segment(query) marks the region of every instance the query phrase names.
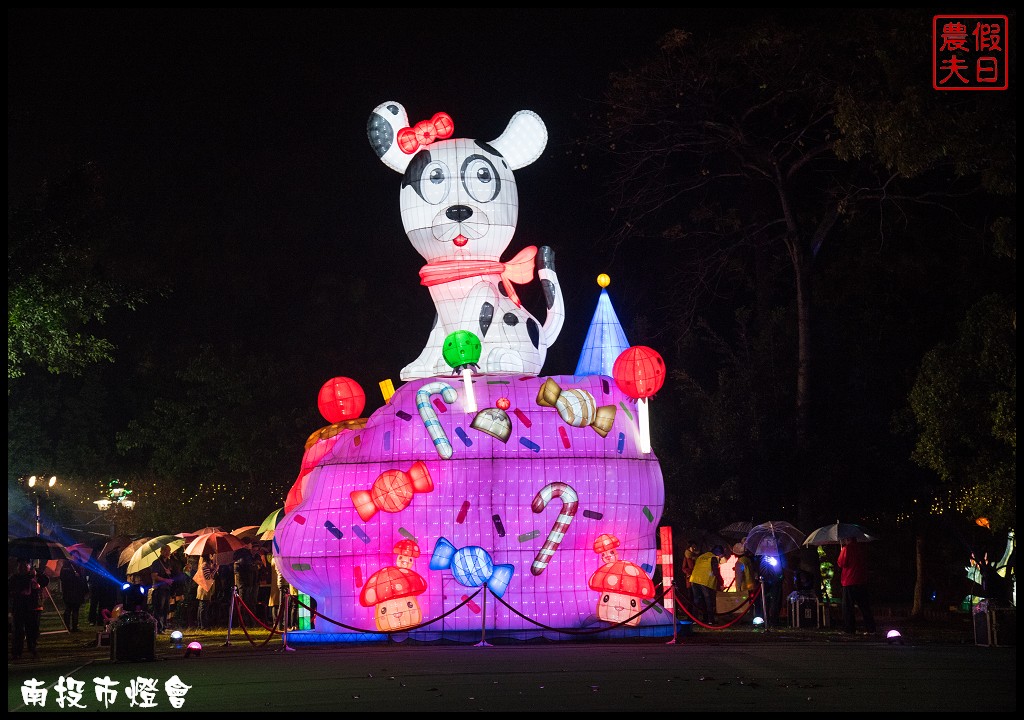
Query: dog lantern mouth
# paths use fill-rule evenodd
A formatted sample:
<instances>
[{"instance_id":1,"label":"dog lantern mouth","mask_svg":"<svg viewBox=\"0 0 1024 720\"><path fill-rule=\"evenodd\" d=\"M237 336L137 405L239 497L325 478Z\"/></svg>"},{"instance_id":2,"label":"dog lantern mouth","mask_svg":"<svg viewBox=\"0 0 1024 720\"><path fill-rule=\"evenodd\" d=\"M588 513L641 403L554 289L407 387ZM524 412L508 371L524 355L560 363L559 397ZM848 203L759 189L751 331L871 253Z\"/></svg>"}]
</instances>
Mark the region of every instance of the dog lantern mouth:
<instances>
[{"instance_id":1,"label":"dog lantern mouth","mask_svg":"<svg viewBox=\"0 0 1024 720\"><path fill-rule=\"evenodd\" d=\"M453 240L453 244L458 247L462 247L469 243L469 239L462 234L458 234Z\"/></svg>"}]
</instances>

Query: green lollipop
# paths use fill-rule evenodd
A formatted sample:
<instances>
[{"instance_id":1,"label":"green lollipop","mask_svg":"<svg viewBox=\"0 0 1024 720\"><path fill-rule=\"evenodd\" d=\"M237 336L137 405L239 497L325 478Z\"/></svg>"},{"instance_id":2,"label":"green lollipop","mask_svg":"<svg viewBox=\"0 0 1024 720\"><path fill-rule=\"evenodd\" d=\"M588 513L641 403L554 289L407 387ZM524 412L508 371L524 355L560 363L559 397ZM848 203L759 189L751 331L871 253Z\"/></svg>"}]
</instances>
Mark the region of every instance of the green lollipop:
<instances>
[{"instance_id":1,"label":"green lollipop","mask_svg":"<svg viewBox=\"0 0 1024 720\"><path fill-rule=\"evenodd\" d=\"M465 412L477 412L477 407L473 387L472 375L474 370L478 370L477 364L480 359L482 349L480 339L472 332L465 330L457 330L446 337L442 351L444 359L457 373L461 371L464 390L462 399Z\"/></svg>"},{"instance_id":2,"label":"green lollipop","mask_svg":"<svg viewBox=\"0 0 1024 720\"><path fill-rule=\"evenodd\" d=\"M447 336L444 342L442 353L445 361L458 372L467 366L476 366L480 359L482 347L480 339L473 333L467 330L457 330Z\"/></svg>"}]
</instances>

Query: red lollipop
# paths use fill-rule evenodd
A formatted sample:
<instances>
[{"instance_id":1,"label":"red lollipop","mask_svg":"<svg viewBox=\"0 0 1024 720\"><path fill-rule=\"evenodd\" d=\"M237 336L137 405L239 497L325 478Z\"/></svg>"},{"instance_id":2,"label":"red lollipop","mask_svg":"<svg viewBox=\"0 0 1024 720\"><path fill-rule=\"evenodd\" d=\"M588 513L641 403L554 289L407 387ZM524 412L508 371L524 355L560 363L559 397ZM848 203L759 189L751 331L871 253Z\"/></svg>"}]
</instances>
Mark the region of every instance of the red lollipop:
<instances>
[{"instance_id":1,"label":"red lollipop","mask_svg":"<svg viewBox=\"0 0 1024 720\"><path fill-rule=\"evenodd\" d=\"M336 377L329 380L321 387L318 397L318 408L325 419L331 424L343 421L358 418L365 407L365 393L358 383L350 378L344 377Z\"/></svg>"},{"instance_id":2,"label":"red lollipop","mask_svg":"<svg viewBox=\"0 0 1024 720\"><path fill-rule=\"evenodd\" d=\"M643 399L651 397L659 391L664 384L666 373L664 361L659 353L647 346L632 346L623 351L613 363L613 376L617 385L622 392L634 399Z\"/></svg>"}]
</instances>

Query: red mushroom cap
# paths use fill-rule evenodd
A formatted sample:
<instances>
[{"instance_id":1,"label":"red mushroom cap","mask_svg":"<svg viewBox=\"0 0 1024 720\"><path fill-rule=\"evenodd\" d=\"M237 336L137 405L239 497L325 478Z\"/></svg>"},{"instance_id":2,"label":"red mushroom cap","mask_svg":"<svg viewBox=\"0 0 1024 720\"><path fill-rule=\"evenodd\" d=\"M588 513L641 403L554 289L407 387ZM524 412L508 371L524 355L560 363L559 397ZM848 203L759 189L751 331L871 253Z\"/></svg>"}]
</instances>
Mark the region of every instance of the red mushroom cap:
<instances>
[{"instance_id":1,"label":"red mushroom cap","mask_svg":"<svg viewBox=\"0 0 1024 720\"><path fill-rule=\"evenodd\" d=\"M642 569L633 563L626 561L615 561L604 565L591 576L589 583L591 589L601 592L613 592L641 598L654 598L654 584Z\"/></svg>"},{"instance_id":2,"label":"red mushroom cap","mask_svg":"<svg viewBox=\"0 0 1024 720\"><path fill-rule=\"evenodd\" d=\"M416 558L422 554L417 543L410 539L404 538L395 544L393 551L396 554Z\"/></svg>"},{"instance_id":3,"label":"red mushroom cap","mask_svg":"<svg viewBox=\"0 0 1024 720\"><path fill-rule=\"evenodd\" d=\"M427 588L426 582L422 576L410 569L388 566L377 571L367 580L360 594L360 604L367 608L393 599L422 594Z\"/></svg>"},{"instance_id":4,"label":"red mushroom cap","mask_svg":"<svg viewBox=\"0 0 1024 720\"><path fill-rule=\"evenodd\" d=\"M617 537L610 534L605 533L600 535L595 539L593 547L595 553L599 554L612 549L619 547L621 543Z\"/></svg>"}]
</instances>

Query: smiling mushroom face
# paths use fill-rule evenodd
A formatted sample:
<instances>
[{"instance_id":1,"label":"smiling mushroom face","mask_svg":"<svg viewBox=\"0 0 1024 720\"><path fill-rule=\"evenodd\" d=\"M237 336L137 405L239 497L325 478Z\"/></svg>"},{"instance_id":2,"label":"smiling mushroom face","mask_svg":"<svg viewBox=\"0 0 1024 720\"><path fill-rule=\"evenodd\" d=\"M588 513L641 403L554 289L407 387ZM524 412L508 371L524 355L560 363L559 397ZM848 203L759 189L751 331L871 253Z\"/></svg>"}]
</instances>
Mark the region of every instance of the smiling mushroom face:
<instances>
[{"instance_id":1,"label":"smiling mushroom face","mask_svg":"<svg viewBox=\"0 0 1024 720\"><path fill-rule=\"evenodd\" d=\"M589 587L600 592L597 604L597 614L599 619L615 624L624 623L628 626L637 626L640 621L640 612L643 608L641 600L651 600L654 595L654 585L641 568L629 561L615 561L604 565L596 571L589 581Z\"/></svg>"}]
</instances>

